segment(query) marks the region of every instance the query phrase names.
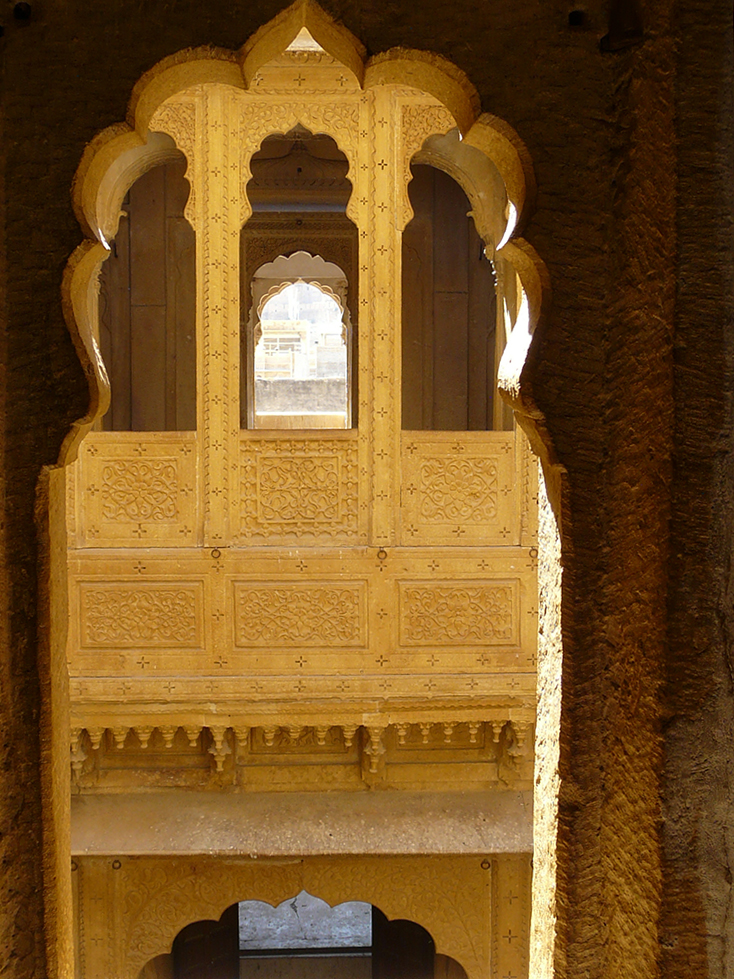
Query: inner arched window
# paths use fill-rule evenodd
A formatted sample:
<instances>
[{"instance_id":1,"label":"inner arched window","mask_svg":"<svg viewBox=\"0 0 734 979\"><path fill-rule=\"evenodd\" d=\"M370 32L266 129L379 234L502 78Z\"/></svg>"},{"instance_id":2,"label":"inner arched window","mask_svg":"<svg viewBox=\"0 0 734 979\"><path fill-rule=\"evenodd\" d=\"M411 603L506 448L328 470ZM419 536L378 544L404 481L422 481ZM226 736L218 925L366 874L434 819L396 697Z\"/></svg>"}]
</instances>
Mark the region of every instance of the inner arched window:
<instances>
[{"instance_id":1,"label":"inner arched window","mask_svg":"<svg viewBox=\"0 0 734 979\"><path fill-rule=\"evenodd\" d=\"M253 368L252 427L300 429L349 427L349 409L348 316L334 293L328 288L299 279L271 290L264 298L253 334Z\"/></svg>"},{"instance_id":2,"label":"inner arched window","mask_svg":"<svg viewBox=\"0 0 734 979\"><path fill-rule=\"evenodd\" d=\"M183 431L196 429L196 380L195 233L183 214L190 188L185 176L187 163L182 153L171 150L172 159L147 171L132 185L124 201L118 231L100 274L99 319L100 350L111 382L111 406L102 421L102 428L112 431Z\"/></svg>"},{"instance_id":3,"label":"inner arched window","mask_svg":"<svg viewBox=\"0 0 734 979\"><path fill-rule=\"evenodd\" d=\"M496 395L496 370L499 359L494 273L471 215L471 205L463 189L449 174L433 166L413 163L409 195L414 216L404 230L402 246L402 429L407 430L490 430L503 427L504 411Z\"/></svg>"},{"instance_id":4,"label":"inner arched window","mask_svg":"<svg viewBox=\"0 0 734 979\"><path fill-rule=\"evenodd\" d=\"M357 228L345 212L352 192L347 158L330 136L315 134L299 125L287 133L268 136L250 160L251 178L246 187L252 214L241 230L241 299L242 333L240 386L241 428L341 429L353 427L357 308L358 248Z\"/></svg>"}]
</instances>

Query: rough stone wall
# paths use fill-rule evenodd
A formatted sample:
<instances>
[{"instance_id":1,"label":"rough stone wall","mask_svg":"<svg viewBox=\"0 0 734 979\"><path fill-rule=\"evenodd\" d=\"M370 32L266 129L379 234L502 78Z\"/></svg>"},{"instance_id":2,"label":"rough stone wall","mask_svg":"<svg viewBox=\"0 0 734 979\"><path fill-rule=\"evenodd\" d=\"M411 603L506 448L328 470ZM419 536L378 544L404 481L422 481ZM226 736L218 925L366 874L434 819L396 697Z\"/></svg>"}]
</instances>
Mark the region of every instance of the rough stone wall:
<instances>
[{"instance_id":1,"label":"rough stone wall","mask_svg":"<svg viewBox=\"0 0 734 979\"><path fill-rule=\"evenodd\" d=\"M589 221L588 232L600 231L603 239L598 253L584 232L586 251L568 307L554 286L554 300L533 386L567 474L561 517L565 568L563 592L564 653L560 734L557 869L558 930L554 974L576 976L654 976L659 964L658 924L662 882L659 834L660 722L659 690L665 646L668 511L672 415L672 339L675 239L675 161L671 79L673 44L664 3L650 3L645 6L645 44L607 54L611 85L605 111L610 130L604 150L609 182L597 188L599 213ZM562 379L556 372L559 363L566 365ZM539 756L541 778L547 758ZM605 271L596 265L601 252Z\"/></svg>"},{"instance_id":2,"label":"rough stone wall","mask_svg":"<svg viewBox=\"0 0 734 979\"><path fill-rule=\"evenodd\" d=\"M534 816L533 890L535 905L544 912L533 914L531 920L529 962L533 979L547 979L553 975L556 961L562 965L565 960L564 952L556 946L556 932L559 914L556 898L558 827L559 765L560 746L558 734L560 727L562 700L563 647L561 619L561 597L563 581L559 527L546 490L545 482L541 478L539 485L538 571L539 581L538 665L537 680L538 703L543 707L538 712L535 735L536 753L543 761L536 769Z\"/></svg>"},{"instance_id":3,"label":"rough stone wall","mask_svg":"<svg viewBox=\"0 0 734 979\"><path fill-rule=\"evenodd\" d=\"M668 635L664 706L665 760L662 795L665 878L661 941L663 975L673 977L693 975L730 976L734 973L732 868L734 704L732 682L734 629L732 580L734 477L732 453L732 395L734 340L734 265L732 242L734 207L734 153L732 5L693 0L675 4L675 22L680 39L676 76L676 110L679 142L677 219L678 267L674 345L675 414Z\"/></svg>"},{"instance_id":4,"label":"rough stone wall","mask_svg":"<svg viewBox=\"0 0 734 979\"><path fill-rule=\"evenodd\" d=\"M642 1L644 45L603 53L598 42L609 26L610 3L589 0L585 28L570 28L568 0L421 0L323 0L374 53L399 44L436 50L460 66L479 89L484 108L506 120L525 142L535 165L540 192L526 235L549 266L554 301L528 376L566 472L562 511L565 651L561 724L556 973L565 976L653 976L662 963L666 976L731 974L728 845L731 715L729 566L731 562L732 53L731 4L718 0ZM37 551L33 517L34 489L42 465L53 463L70 421L85 412L85 385L62 319L58 288L66 258L82 238L70 206L69 187L85 144L99 130L123 118L133 84L156 61L185 47L210 43L234 49L284 5L280 0L204 4L196 0L33 1L30 21L14 20L11 3L0 12L6 31L0 43L0 282L4 487L0 567L3 588L0 675L0 975L22 979L46 975L40 824Z\"/></svg>"}]
</instances>

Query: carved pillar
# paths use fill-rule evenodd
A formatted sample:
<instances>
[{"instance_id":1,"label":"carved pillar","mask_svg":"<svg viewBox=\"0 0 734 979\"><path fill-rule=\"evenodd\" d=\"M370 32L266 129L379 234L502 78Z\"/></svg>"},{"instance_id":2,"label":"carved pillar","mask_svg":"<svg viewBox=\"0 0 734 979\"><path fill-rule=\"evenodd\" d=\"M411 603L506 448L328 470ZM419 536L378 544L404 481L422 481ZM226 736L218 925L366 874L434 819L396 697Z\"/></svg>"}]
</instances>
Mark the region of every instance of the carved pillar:
<instances>
[{"instance_id":1,"label":"carved pillar","mask_svg":"<svg viewBox=\"0 0 734 979\"><path fill-rule=\"evenodd\" d=\"M239 308L238 247L240 225L238 148L235 141L239 134L238 115L234 110L232 95L225 87L211 86L204 90L201 136L196 145L202 155L202 192L198 200L197 245L197 330L200 340L198 360L198 415L202 454L204 493L204 542L210 546L226 543L229 537L226 501L229 497L230 463L238 434Z\"/></svg>"},{"instance_id":2,"label":"carved pillar","mask_svg":"<svg viewBox=\"0 0 734 979\"><path fill-rule=\"evenodd\" d=\"M401 234L396 217L398 179L402 181L396 159L396 142L394 134L398 119L395 98L389 88L378 88L371 93L371 158L370 163L371 187L370 227L368 237L369 253L360 264L369 266L372 322L372 418L372 515L371 538L373 544L394 544L396 537L396 496L398 492L399 436L401 422L399 409L400 345L400 325L395 312L400 309L400 262Z\"/></svg>"}]
</instances>

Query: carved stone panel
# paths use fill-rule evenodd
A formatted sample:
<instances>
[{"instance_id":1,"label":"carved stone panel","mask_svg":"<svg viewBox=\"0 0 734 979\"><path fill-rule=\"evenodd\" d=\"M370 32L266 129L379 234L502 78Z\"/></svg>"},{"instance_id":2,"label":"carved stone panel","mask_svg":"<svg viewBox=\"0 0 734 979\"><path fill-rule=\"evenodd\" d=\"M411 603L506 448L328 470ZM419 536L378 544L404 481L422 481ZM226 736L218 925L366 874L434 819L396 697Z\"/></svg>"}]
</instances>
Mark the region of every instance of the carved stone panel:
<instances>
[{"instance_id":1,"label":"carved stone panel","mask_svg":"<svg viewBox=\"0 0 734 979\"><path fill-rule=\"evenodd\" d=\"M78 545L84 547L137 546L141 545L176 546L195 544L197 540L195 433L177 432L141 437L140 433L92 433L84 440L77 465L75 494Z\"/></svg>"},{"instance_id":2,"label":"carved stone panel","mask_svg":"<svg viewBox=\"0 0 734 979\"><path fill-rule=\"evenodd\" d=\"M439 855L326 857L304 856L289 863L249 860L239 854L233 858L198 856L184 860L174 857L76 857L75 866L79 899L80 979L134 979L148 960L169 951L176 934L189 923L205 919L218 920L224 909L239 900L261 900L276 905L305 889L333 906L351 900L367 901L380 909L390 919L400 918L417 922L431 932L437 951L452 956L462 965L470 979L500 979L502 975L526 976L527 922L506 913L527 903L529 859L503 855L487 860L482 855L454 856ZM492 961L492 952L508 935L521 954ZM497 897L502 901L495 907L493 877L508 862Z\"/></svg>"},{"instance_id":3,"label":"carved stone panel","mask_svg":"<svg viewBox=\"0 0 734 979\"><path fill-rule=\"evenodd\" d=\"M508 432L456 433L405 432L402 438L401 534L403 545L439 544L466 545L510 545L520 543L520 505L515 459L515 434Z\"/></svg>"},{"instance_id":4,"label":"carved stone panel","mask_svg":"<svg viewBox=\"0 0 734 979\"><path fill-rule=\"evenodd\" d=\"M242 647L357 647L366 645L366 612L367 590L366 582L323 582L307 584L283 581L276 584L266 583L239 582L234 584L234 615L235 645Z\"/></svg>"},{"instance_id":5,"label":"carved stone panel","mask_svg":"<svg viewBox=\"0 0 734 979\"><path fill-rule=\"evenodd\" d=\"M517 582L508 581L484 582L453 582L400 583L400 643L404 646L500 646L515 645L519 642Z\"/></svg>"},{"instance_id":6,"label":"carved stone panel","mask_svg":"<svg viewBox=\"0 0 734 979\"><path fill-rule=\"evenodd\" d=\"M200 658L205 642L204 617L204 583L200 581L82 580L75 581L71 594L70 667L72 675L131 675L157 669L156 662L163 654L173 652L178 661Z\"/></svg>"},{"instance_id":7,"label":"carved stone panel","mask_svg":"<svg viewBox=\"0 0 734 979\"><path fill-rule=\"evenodd\" d=\"M235 502L232 524L239 527L238 541L242 543L310 543L357 542L359 538L359 507L358 452L356 433L347 438L254 438L243 432L240 444L240 493Z\"/></svg>"},{"instance_id":8,"label":"carved stone panel","mask_svg":"<svg viewBox=\"0 0 734 979\"><path fill-rule=\"evenodd\" d=\"M86 647L129 647L144 648L166 646L200 647L200 633L197 612L199 587L175 584L147 585L143 587L136 582L131 584L85 583L80 586L80 599L82 630L82 645Z\"/></svg>"}]
</instances>

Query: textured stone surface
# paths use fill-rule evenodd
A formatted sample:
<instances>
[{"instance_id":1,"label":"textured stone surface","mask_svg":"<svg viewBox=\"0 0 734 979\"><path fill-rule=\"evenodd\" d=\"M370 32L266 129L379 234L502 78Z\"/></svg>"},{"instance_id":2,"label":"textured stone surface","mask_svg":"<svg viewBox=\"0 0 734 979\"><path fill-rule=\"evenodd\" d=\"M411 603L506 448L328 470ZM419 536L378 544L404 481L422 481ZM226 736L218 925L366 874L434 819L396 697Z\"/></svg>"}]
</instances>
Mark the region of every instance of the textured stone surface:
<instances>
[{"instance_id":1,"label":"textured stone surface","mask_svg":"<svg viewBox=\"0 0 734 979\"><path fill-rule=\"evenodd\" d=\"M243 795L166 791L142 794L75 797L72 807L73 827L72 850L75 854L228 853L238 849L255 856L355 853L522 853L532 849L532 794L505 791L434 794L404 791L387 793L248 793Z\"/></svg>"}]
</instances>

